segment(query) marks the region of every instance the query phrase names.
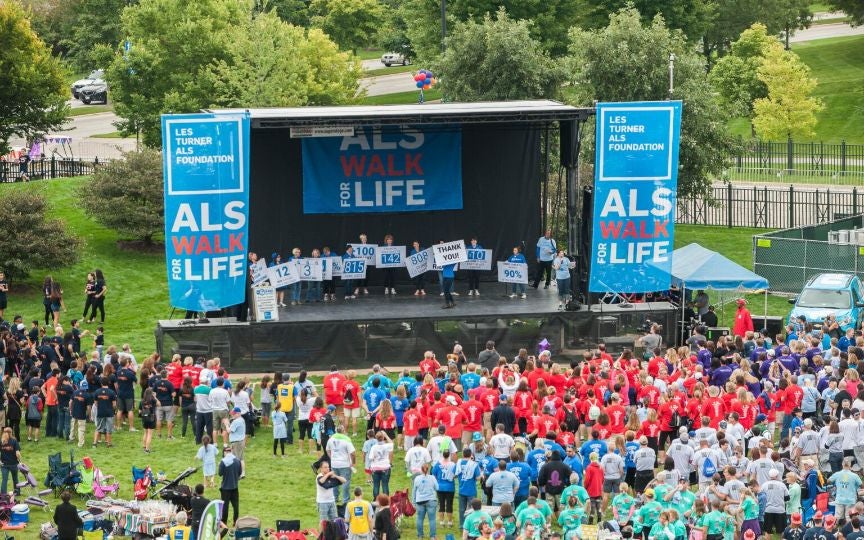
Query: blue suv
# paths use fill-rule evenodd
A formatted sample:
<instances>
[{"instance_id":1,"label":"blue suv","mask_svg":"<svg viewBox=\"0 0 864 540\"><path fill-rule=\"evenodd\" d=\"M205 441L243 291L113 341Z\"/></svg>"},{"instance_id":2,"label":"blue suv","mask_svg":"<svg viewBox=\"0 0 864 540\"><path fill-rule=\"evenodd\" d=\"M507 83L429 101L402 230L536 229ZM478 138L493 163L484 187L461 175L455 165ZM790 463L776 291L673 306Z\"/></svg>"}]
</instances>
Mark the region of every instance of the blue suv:
<instances>
[{"instance_id":1,"label":"blue suv","mask_svg":"<svg viewBox=\"0 0 864 540\"><path fill-rule=\"evenodd\" d=\"M808 322L819 328L829 314L833 314L843 331L849 328L858 328L864 315L864 293L860 279L855 274L832 273L818 274L808 281L798 296L789 300L794 306L789 315L788 321L803 315Z\"/></svg>"}]
</instances>

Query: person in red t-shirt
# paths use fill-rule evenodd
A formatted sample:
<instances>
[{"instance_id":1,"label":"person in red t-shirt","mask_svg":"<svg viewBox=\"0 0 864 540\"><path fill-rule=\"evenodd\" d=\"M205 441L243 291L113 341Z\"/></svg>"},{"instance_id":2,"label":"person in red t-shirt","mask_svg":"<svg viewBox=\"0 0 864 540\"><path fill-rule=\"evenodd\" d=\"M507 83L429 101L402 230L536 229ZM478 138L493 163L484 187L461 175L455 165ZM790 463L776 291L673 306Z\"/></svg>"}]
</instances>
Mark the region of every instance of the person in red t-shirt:
<instances>
[{"instance_id":1,"label":"person in red t-shirt","mask_svg":"<svg viewBox=\"0 0 864 540\"><path fill-rule=\"evenodd\" d=\"M553 416L551 414L551 409L547 407L543 409L543 414L539 415L534 421L533 430L531 434L539 438L544 439L548 431L554 431L558 428L559 424L558 420Z\"/></svg>"},{"instance_id":2,"label":"person in red t-shirt","mask_svg":"<svg viewBox=\"0 0 864 540\"><path fill-rule=\"evenodd\" d=\"M420 371L424 376L428 374L436 375L441 366L435 357L433 351L426 351L424 354L424 359L419 363L419 367Z\"/></svg>"},{"instance_id":3,"label":"person in red t-shirt","mask_svg":"<svg viewBox=\"0 0 864 540\"><path fill-rule=\"evenodd\" d=\"M636 397L641 401L645 398L648 398L648 407L652 409L658 409L659 403L660 389L653 385L653 380L650 376L646 381L645 385L641 387Z\"/></svg>"},{"instance_id":4,"label":"person in red t-shirt","mask_svg":"<svg viewBox=\"0 0 864 540\"><path fill-rule=\"evenodd\" d=\"M640 429L637 433L637 437L645 436L648 441L648 446L657 452L659 446L660 424L656 409L649 409L648 411L646 420L642 422Z\"/></svg>"},{"instance_id":5,"label":"person in red t-shirt","mask_svg":"<svg viewBox=\"0 0 864 540\"><path fill-rule=\"evenodd\" d=\"M701 410L701 415L710 418L710 427L717 429L719 425L719 422L725 418L727 412L726 407L722 399L718 397L719 389L713 386L708 389L709 397L704 400Z\"/></svg>"},{"instance_id":6,"label":"person in red t-shirt","mask_svg":"<svg viewBox=\"0 0 864 540\"><path fill-rule=\"evenodd\" d=\"M586 511L589 517L593 518L592 514L596 514L597 523L602 522L601 509L602 498L603 492L602 487L605 479L603 470L599 463L599 454L593 451L589 456L590 461L588 466L585 468L583 485L590 499L590 504Z\"/></svg>"},{"instance_id":7,"label":"person in red t-shirt","mask_svg":"<svg viewBox=\"0 0 864 540\"><path fill-rule=\"evenodd\" d=\"M448 396L446 400L446 404L437 411L437 421L445 426L445 434L454 440L460 440L462 436L465 414L459 407L456 401L452 396Z\"/></svg>"},{"instance_id":8,"label":"person in red t-shirt","mask_svg":"<svg viewBox=\"0 0 864 540\"><path fill-rule=\"evenodd\" d=\"M474 399L470 399L461 403L461 408L465 416L465 423L462 438L463 448L468 446L471 442L475 432L482 432L483 420L484 404L478 400Z\"/></svg>"},{"instance_id":9,"label":"person in red t-shirt","mask_svg":"<svg viewBox=\"0 0 864 540\"><path fill-rule=\"evenodd\" d=\"M357 421L363 414L360 401L360 385L355 379L357 373L353 370L349 370L346 375L346 379L343 385L343 399L344 421L345 431L347 435L350 422L352 429L352 436L356 437L357 431Z\"/></svg>"},{"instance_id":10,"label":"person in red t-shirt","mask_svg":"<svg viewBox=\"0 0 864 540\"><path fill-rule=\"evenodd\" d=\"M666 359L655 354L649 361L648 364L647 371L649 375L655 378L659 375L660 368L661 366L666 367Z\"/></svg>"},{"instance_id":11,"label":"person in red t-shirt","mask_svg":"<svg viewBox=\"0 0 864 540\"><path fill-rule=\"evenodd\" d=\"M609 427L610 431L614 434L622 434L625 432L626 414L626 409L620 404L621 400L619 394L612 394L610 405L606 407L605 411L610 420Z\"/></svg>"},{"instance_id":12,"label":"person in red t-shirt","mask_svg":"<svg viewBox=\"0 0 864 540\"><path fill-rule=\"evenodd\" d=\"M345 393L344 386L346 378L338 369L336 365L331 365L330 371L323 379L323 386L325 402L336 406L336 413L337 417L343 417L343 412L344 399Z\"/></svg>"}]
</instances>

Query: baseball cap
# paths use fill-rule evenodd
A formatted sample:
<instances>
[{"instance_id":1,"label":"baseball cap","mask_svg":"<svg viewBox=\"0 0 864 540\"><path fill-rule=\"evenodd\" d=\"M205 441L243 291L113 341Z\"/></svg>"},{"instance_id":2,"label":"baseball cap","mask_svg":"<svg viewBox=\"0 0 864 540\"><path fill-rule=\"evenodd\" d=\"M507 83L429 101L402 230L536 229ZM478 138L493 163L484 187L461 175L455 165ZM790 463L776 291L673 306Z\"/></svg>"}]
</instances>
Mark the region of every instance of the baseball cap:
<instances>
[{"instance_id":1,"label":"baseball cap","mask_svg":"<svg viewBox=\"0 0 864 540\"><path fill-rule=\"evenodd\" d=\"M507 402L507 396L504 394L502 394L499 399L499 401L503 403L506 402Z\"/></svg>"},{"instance_id":2,"label":"baseball cap","mask_svg":"<svg viewBox=\"0 0 864 540\"><path fill-rule=\"evenodd\" d=\"M654 497L655 494L653 489L649 488L644 491L644 495L647 497Z\"/></svg>"},{"instance_id":3,"label":"baseball cap","mask_svg":"<svg viewBox=\"0 0 864 540\"><path fill-rule=\"evenodd\" d=\"M745 299L741 298L740 298L736 300L736 303L740 306L742 306L746 304L747 303Z\"/></svg>"},{"instance_id":4,"label":"baseball cap","mask_svg":"<svg viewBox=\"0 0 864 540\"><path fill-rule=\"evenodd\" d=\"M336 410L336 406L332 404L329 404L327 408L328 411L334 411Z\"/></svg>"},{"instance_id":5,"label":"baseball cap","mask_svg":"<svg viewBox=\"0 0 864 540\"><path fill-rule=\"evenodd\" d=\"M822 512L821 511L817 511L814 515L813 518L814 522L816 520L822 520L823 518L824 517Z\"/></svg>"},{"instance_id":6,"label":"baseball cap","mask_svg":"<svg viewBox=\"0 0 864 540\"><path fill-rule=\"evenodd\" d=\"M483 440L483 437L481 433L479 432L475 432L472 436L472 441L476 442L479 441Z\"/></svg>"},{"instance_id":7,"label":"baseball cap","mask_svg":"<svg viewBox=\"0 0 864 540\"><path fill-rule=\"evenodd\" d=\"M826 515L824 519L824 523L825 527L830 529L831 528L835 525L836 521L836 519L834 515Z\"/></svg>"},{"instance_id":8,"label":"baseball cap","mask_svg":"<svg viewBox=\"0 0 864 540\"><path fill-rule=\"evenodd\" d=\"M234 414L239 414L241 413L241 409L238 407L234 407L231 412Z\"/></svg>"},{"instance_id":9,"label":"baseball cap","mask_svg":"<svg viewBox=\"0 0 864 540\"><path fill-rule=\"evenodd\" d=\"M779 476L779 472L777 469L773 469L773 468L769 470L768 473L769 478L775 479Z\"/></svg>"},{"instance_id":10,"label":"baseball cap","mask_svg":"<svg viewBox=\"0 0 864 540\"><path fill-rule=\"evenodd\" d=\"M812 419L808 418L804 420L803 424L807 427L811 427L813 426L813 422Z\"/></svg>"},{"instance_id":11,"label":"baseball cap","mask_svg":"<svg viewBox=\"0 0 864 540\"><path fill-rule=\"evenodd\" d=\"M647 437L643 435L639 439L639 444L642 445L647 445L648 443L648 441Z\"/></svg>"},{"instance_id":12,"label":"baseball cap","mask_svg":"<svg viewBox=\"0 0 864 540\"><path fill-rule=\"evenodd\" d=\"M802 522L802 518L801 513L795 513L791 514L791 523L794 524L801 524Z\"/></svg>"},{"instance_id":13,"label":"baseball cap","mask_svg":"<svg viewBox=\"0 0 864 540\"><path fill-rule=\"evenodd\" d=\"M768 417L764 414L761 413L756 416L755 421L756 423L760 423L766 420L767 418Z\"/></svg>"}]
</instances>

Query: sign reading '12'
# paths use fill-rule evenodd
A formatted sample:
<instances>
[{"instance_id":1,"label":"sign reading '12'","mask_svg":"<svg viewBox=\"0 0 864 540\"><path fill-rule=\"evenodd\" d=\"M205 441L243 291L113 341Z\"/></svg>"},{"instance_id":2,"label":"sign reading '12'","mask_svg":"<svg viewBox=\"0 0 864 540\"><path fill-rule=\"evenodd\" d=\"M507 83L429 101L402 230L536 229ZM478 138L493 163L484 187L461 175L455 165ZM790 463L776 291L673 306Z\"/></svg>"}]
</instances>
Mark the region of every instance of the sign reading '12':
<instances>
[{"instance_id":1,"label":"sign reading '12'","mask_svg":"<svg viewBox=\"0 0 864 540\"><path fill-rule=\"evenodd\" d=\"M589 287L590 292L619 292L634 293L667 290L670 286L677 185L680 129L682 105L680 101L660 102L602 103L597 104L596 155L592 254Z\"/></svg>"},{"instance_id":2,"label":"sign reading '12'","mask_svg":"<svg viewBox=\"0 0 864 540\"><path fill-rule=\"evenodd\" d=\"M396 212L462 209L461 132L458 127L445 126L417 128L402 126L387 126L381 128L357 129L354 136L309 138L302 141L303 188L303 206L305 214Z\"/></svg>"},{"instance_id":3,"label":"sign reading '12'","mask_svg":"<svg viewBox=\"0 0 864 540\"><path fill-rule=\"evenodd\" d=\"M172 306L193 311L209 311L242 303L244 298L247 273L249 159L249 115L190 114L190 115L162 115L163 156L166 257L170 302Z\"/></svg>"}]
</instances>

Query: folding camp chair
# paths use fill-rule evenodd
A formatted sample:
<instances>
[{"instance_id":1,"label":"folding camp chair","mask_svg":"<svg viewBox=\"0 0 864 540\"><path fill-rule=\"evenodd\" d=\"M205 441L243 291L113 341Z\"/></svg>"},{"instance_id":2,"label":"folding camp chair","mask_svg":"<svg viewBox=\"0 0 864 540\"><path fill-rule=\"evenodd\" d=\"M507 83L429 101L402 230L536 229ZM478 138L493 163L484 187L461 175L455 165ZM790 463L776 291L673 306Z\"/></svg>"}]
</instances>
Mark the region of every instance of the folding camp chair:
<instances>
[{"instance_id":1,"label":"folding camp chair","mask_svg":"<svg viewBox=\"0 0 864 540\"><path fill-rule=\"evenodd\" d=\"M246 539L259 540L261 536L261 522L259 518L252 516L243 516L236 521L234 535L235 540Z\"/></svg>"}]
</instances>

